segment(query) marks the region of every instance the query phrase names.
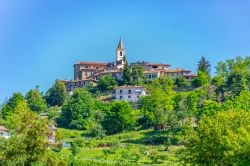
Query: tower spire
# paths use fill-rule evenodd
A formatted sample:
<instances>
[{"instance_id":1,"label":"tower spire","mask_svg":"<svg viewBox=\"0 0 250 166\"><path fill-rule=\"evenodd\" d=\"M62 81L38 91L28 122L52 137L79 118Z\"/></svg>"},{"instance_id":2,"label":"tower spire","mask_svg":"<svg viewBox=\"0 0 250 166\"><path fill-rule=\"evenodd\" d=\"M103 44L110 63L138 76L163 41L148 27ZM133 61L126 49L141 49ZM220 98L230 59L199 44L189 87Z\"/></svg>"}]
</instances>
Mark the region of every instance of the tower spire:
<instances>
[{"instance_id":1,"label":"tower spire","mask_svg":"<svg viewBox=\"0 0 250 166\"><path fill-rule=\"evenodd\" d=\"M122 37L120 37L119 43L117 48L116 51L116 61L122 61L122 63L124 63L123 60L124 62L125 53L125 49L123 44Z\"/></svg>"},{"instance_id":2,"label":"tower spire","mask_svg":"<svg viewBox=\"0 0 250 166\"><path fill-rule=\"evenodd\" d=\"M121 36L120 39L118 46L118 49L124 49L122 38Z\"/></svg>"}]
</instances>

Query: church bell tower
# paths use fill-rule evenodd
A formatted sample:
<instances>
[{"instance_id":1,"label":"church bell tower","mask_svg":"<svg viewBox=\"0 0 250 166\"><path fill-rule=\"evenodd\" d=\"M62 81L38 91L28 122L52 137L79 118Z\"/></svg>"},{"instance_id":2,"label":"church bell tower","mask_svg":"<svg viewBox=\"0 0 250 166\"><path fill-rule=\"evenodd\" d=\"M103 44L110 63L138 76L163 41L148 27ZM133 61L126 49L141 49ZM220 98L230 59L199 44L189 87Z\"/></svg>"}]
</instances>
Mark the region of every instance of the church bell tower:
<instances>
[{"instance_id":1,"label":"church bell tower","mask_svg":"<svg viewBox=\"0 0 250 166\"><path fill-rule=\"evenodd\" d=\"M118 46L116 50L116 61L124 60L125 56L125 49L123 45L122 39L121 37L118 45Z\"/></svg>"}]
</instances>

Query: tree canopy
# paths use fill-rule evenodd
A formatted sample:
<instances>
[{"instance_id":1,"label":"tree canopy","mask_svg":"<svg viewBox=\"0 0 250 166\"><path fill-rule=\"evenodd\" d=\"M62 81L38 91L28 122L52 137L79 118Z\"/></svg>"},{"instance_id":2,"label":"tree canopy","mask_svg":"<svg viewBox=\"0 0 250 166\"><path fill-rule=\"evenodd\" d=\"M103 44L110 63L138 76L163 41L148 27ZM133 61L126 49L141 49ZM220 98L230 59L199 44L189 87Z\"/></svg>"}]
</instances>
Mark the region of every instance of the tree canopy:
<instances>
[{"instance_id":1,"label":"tree canopy","mask_svg":"<svg viewBox=\"0 0 250 166\"><path fill-rule=\"evenodd\" d=\"M97 87L100 91L112 90L114 86L117 86L118 84L118 83L115 78L114 78L109 75L107 75L102 77L98 80Z\"/></svg>"},{"instance_id":2,"label":"tree canopy","mask_svg":"<svg viewBox=\"0 0 250 166\"><path fill-rule=\"evenodd\" d=\"M40 117L32 111L30 111L28 106L25 101L21 101L16 105L15 109L15 113L7 117L5 124L8 129L8 131L11 135L11 137L3 141L0 147L1 152L3 157L2 161L4 165L32 165L40 163L46 164L46 153L48 146L47 138L48 130L48 123L46 119Z\"/></svg>"},{"instance_id":3,"label":"tree canopy","mask_svg":"<svg viewBox=\"0 0 250 166\"><path fill-rule=\"evenodd\" d=\"M55 84L48 90L45 97L46 101L49 106L62 106L66 99L66 90L65 86L60 80L56 80Z\"/></svg>"},{"instance_id":4,"label":"tree canopy","mask_svg":"<svg viewBox=\"0 0 250 166\"><path fill-rule=\"evenodd\" d=\"M187 133L184 144L185 146L184 152L182 154L182 160L184 164L197 165L249 165L250 145L250 139L249 141L250 133L250 113L245 111L226 111L218 112L215 116L211 117L210 116L202 118L198 125L197 131L192 128L190 128Z\"/></svg>"},{"instance_id":5,"label":"tree canopy","mask_svg":"<svg viewBox=\"0 0 250 166\"><path fill-rule=\"evenodd\" d=\"M47 107L46 102L42 95L41 94L38 89L32 89L26 93L25 99L26 99L30 109L33 111L37 112L38 113L42 113L40 112L46 111Z\"/></svg>"}]
</instances>

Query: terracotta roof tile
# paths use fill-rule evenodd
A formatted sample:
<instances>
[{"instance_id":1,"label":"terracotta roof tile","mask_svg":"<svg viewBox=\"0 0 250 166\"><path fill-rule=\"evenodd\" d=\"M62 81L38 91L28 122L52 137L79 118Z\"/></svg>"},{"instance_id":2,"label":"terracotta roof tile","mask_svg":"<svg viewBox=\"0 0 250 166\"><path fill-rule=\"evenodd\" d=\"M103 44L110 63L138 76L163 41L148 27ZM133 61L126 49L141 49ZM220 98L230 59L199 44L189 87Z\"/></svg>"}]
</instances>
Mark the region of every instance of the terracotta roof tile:
<instances>
[{"instance_id":1,"label":"terracotta roof tile","mask_svg":"<svg viewBox=\"0 0 250 166\"><path fill-rule=\"evenodd\" d=\"M148 66L171 66L169 64L165 64L153 63L146 63L141 65Z\"/></svg>"},{"instance_id":2,"label":"terracotta roof tile","mask_svg":"<svg viewBox=\"0 0 250 166\"><path fill-rule=\"evenodd\" d=\"M3 126L0 126L0 131L7 131L8 129Z\"/></svg>"},{"instance_id":3,"label":"terracotta roof tile","mask_svg":"<svg viewBox=\"0 0 250 166\"><path fill-rule=\"evenodd\" d=\"M73 64L76 65L92 65L101 66L105 66L109 63L95 62L80 62Z\"/></svg>"},{"instance_id":4,"label":"terracotta roof tile","mask_svg":"<svg viewBox=\"0 0 250 166\"><path fill-rule=\"evenodd\" d=\"M143 86L116 86L118 87L114 87L114 89L125 88L146 88Z\"/></svg>"}]
</instances>

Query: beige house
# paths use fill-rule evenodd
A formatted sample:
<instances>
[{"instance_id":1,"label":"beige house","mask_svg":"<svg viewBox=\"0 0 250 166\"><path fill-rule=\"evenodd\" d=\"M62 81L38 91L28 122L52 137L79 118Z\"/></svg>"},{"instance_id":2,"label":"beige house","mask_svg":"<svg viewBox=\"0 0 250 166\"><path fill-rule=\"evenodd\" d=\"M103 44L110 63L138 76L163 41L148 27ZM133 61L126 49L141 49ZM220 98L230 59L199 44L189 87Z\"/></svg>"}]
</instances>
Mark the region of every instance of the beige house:
<instances>
[{"instance_id":1,"label":"beige house","mask_svg":"<svg viewBox=\"0 0 250 166\"><path fill-rule=\"evenodd\" d=\"M75 89L78 88L87 88L88 85L91 84L95 85L96 83L96 81L92 79L84 79L80 80L62 80L60 81L64 83L66 87L67 93L69 93Z\"/></svg>"},{"instance_id":2,"label":"beige house","mask_svg":"<svg viewBox=\"0 0 250 166\"><path fill-rule=\"evenodd\" d=\"M146 88L142 86L118 86L120 87L115 87L114 90L114 95L116 100L123 100L129 102L137 102L141 96L145 96L146 94Z\"/></svg>"},{"instance_id":3,"label":"beige house","mask_svg":"<svg viewBox=\"0 0 250 166\"><path fill-rule=\"evenodd\" d=\"M9 132L8 134L8 129L3 126L0 126L0 137L9 138L10 136Z\"/></svg>"},{"instance_id":4,"label":"beige house","mask_svg":"<svg viewBox=\"0 0 250 166\"><path fill-rule=\"evenodd\" d=\"M191 71L191 70L180 69L179 68L175 69L159 70L145 70L144 73L146 79L149 80L158 79L156 78L167 76L167 77L171 77L175 78L179 76L183 76L188 79L190 80L197 76L196 74L192 74Z\"/></svg>"}]
</instances>

